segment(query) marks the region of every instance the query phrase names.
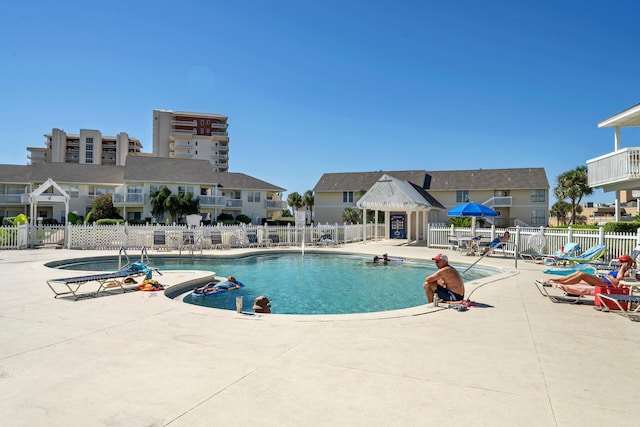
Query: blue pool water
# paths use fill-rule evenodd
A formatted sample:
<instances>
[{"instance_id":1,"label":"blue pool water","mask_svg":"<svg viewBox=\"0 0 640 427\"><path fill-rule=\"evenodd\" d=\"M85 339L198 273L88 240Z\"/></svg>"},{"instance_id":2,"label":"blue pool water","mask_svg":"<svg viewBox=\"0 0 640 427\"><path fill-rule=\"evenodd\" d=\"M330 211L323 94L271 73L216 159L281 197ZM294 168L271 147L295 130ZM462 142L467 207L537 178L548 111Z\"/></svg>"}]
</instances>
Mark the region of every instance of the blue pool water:
<instances>
[{"instance_id":1,"label":"blue pool water","mask_svg":"<svg viewBox=\"0 0 640 427\"><path fill-rule=\"evenodd\" d=\"M152 257L150 264L162 270L198 270L215 271L217 276L234 276L244 284L244 288L204 297L187 294L182 297L186 303L222 309L235 310L235 299L238 295L243 297L245 311L251 311L254 299L260 295L266 295L272 302L272 313L285 314L338 314L374 312L406 308L426 304L426 299L422 285L425 276L436 270L432 261L410 261L403 263L369 264L371 257L356 255L307 253L303 256L299 253L268 253L243 256L235 258L217 257ZM117 270L117 261L99 262L93 260L89 262L66 264L63 268L94 270ZM465 282L493 275L495 271L475 267L463 276Z\"/></svg>"}]
</instances>

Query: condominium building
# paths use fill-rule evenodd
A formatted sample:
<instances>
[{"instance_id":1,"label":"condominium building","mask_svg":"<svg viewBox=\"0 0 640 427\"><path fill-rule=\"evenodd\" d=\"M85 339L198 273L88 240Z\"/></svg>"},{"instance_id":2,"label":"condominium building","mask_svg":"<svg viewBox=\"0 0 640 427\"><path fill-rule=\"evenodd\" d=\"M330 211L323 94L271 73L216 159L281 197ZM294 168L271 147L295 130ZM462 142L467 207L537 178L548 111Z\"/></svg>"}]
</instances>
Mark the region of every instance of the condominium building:
<instances>
[{"instance_id":1,"label":"condominium building","mask_svg":"<svg viewBox=\"0 0 640 427\"><path fill-rule=\"evenodd\" d=\"M153 156L183 159L189 159L206 160L210 162L215 172L229 172L228 154L229 156L228 117L217 114L186 112L175 112L168 110L153 110Z\"/></svg>"},{"instance_id":2,"label":"condominium building","mask_svg":"<svg viewBox=\"0 0 640 427\"><path fill-rule=\"evenodd\" d=\"M138 139L130 138L127 133L121 132L114 136L105 136L98 130L81 129L79 134L68 134L63 130L54 128L51 133L45 134L45 147L28 147L30 164L35 165L42 163L66 163L124 166L127 155L139 155L142 145Z\"/></svg>"}]
</instances>

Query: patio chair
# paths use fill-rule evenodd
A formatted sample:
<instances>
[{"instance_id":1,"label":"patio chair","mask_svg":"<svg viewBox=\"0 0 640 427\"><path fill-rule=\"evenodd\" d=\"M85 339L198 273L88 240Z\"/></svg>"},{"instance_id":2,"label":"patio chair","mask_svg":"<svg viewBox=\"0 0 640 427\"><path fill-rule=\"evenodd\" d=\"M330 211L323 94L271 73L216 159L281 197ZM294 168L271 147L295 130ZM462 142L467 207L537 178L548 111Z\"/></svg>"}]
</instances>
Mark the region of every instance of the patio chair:
<instances>
[{"instance_id":1,"label":"patio chair","mask_svg":"<svg viewBox=\"0 0 640 427\"><path fill-rule=\"evenodd\" d=\"M613 311L627 318L632 321L640 321L640 295L611 294L599 293L596 295L601 301L610 303L607 306L615 306L617 309ZM632 308L635 304L635 309ZM609 310L601 310L604 311L611 311Z\"/></svg>"},{"instance_id":2,"label":"patio chair","mask_svg":"<svg viewBox=\"0 0 640 427\"><path fill-rule=\"evenodd\" d=\"M582 304L586 296L591 296L595 297L595 286L584 284L574 284L570 285L555 283L553 284L547 281L535 280L534 282L538 290L544 297L548 297L551 302L558 303ZM563 295L558 295L548 292L547 289L557 289L563 292Z\"/></svg>"},{"instance_id":3,"label":"patio chair","mask_svg":"<svg viewBox=\"0 0 640 427\"><path fill-rule=\"evenodd\" d=\"M215 231L211 233L209 237L212 250L213 249L223 249L229 246L225 245L223 241L222 234L220 231Z\"/></svg>"},{"instance_id":4,"label":"patio chair","mask_svg":"<svg viewBox=\"0 0 640 427\"><path fill-rule=\"evenodd\" d=\"M566 264L566 258L571 257L577 256L581 249L579 243L569 242L552 254L548 254L543 257L542 263L546 265Z\"/></svg>"},{"instance_id":5,"label":"patio chair","mask_svg":"<svg viewBox=\"0 0 640 427\"><path fill-rule=\"evenodd\" d=\"M592 263L603 257L607 250L606 245L595 245L585 251L579 255L573 256L559 256L554 259L555 264L568 263L572 263L576 264L581 263Z\"/></svg>"},{"instance_id":6,"label":"patio chair","mask_svg":"<svg viewBox=\"0 0 640 427\"><path fill-rule=\"evenodd\" d=\"M169 248L166 241L166 235L165 231L157 230L153 232L153 243L152 248L156 250L160 250L161 249L166 250L170 249Z\"/></svg>"},{"instance_id":7,"label":"patio chair","mask_svg":"<svg viewBox=\"0 0 640 427\"><path fill-rule=\"evenodd\" d=\"M82 285L92 282L97 282L98 288L93 295L97 296L101 292L110 290L117 287L124 293L126 289L124 285L127 284L126 279L142 275L145 275L148 280L152 277L152 272L155 271L159 274L162 275L158 269L150 267L143 263L138 261L115 272L108 273L104 273L46 280L46 283L54 293L56 298L62 295L73 295L77 301L80 296L78 292ZM56 289L64 286L65 290Z\"/></svg>"}]
</instances>

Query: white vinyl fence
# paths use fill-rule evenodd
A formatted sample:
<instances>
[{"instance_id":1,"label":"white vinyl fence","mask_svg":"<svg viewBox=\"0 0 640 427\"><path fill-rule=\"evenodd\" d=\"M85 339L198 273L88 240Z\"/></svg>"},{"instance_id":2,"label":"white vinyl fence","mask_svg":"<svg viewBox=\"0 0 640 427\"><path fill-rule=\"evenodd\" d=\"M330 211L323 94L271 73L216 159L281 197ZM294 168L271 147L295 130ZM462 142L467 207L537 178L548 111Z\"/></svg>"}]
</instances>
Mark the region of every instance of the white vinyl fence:
<instances>
[{"instance_id":1,"label":"white vinyl fence","mask_svg":"<svg viewBox=\"0 0 640 427\"><path fill-rule=\"evenodd\" d=\"M367 224L366 229L360 224L320 224L316 226L297 227L293 226L218 225L189 227L182 225L167 226L163 225L74 225L50 227L22 225L16 227L6 226L0 227L0 249L23 249L45 245L65 246L72 249L117 250L121 248L130 249L171 250L202 250L214 248L285 246L317 245L332 246L350 243L374 240L385 240L384 224ZM577 242L583 250L598 244L605 244L608 250L605 259L611 259L623 254L630 254L640 243L640 228L634 233L605 233L603 228L587 229L525 228L521 227L501 228L477 228L473 236L470 228L448 227L442 224L429 226L416 245L446 250L451 249L451 237L471 237L480 236L483 241L490 241L508 230L512 236L505 252L512 256L517 252L530 251L529 240L533 234L542 234L547 241L543 253L553 253L568 242ZM221 243L215 245L215 234L221 239Z\"/></svg>"}]
</instances>

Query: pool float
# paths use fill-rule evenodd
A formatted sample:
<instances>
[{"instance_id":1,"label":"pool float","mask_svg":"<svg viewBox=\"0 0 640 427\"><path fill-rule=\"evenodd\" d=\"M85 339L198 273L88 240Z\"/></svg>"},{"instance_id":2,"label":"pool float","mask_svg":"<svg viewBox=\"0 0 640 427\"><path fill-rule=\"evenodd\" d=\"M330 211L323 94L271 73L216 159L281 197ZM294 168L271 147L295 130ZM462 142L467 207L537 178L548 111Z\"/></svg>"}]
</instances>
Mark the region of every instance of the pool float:
<instances>
[{"instance_id":1,"label":"pool float","mask_svg":"<svg viewBox=\"0 0 640 427\"><path fill-rule=\"evenodd\" d=\"M543 273L548 274L561 275L565 276L573 273L577 271L583 271L592 274L596 274L597 270L594 266L586 264L579 264L566 267L560 267L548 269L544 270Z\"/></svg>"},{"instance_id":2,"label":"pool float","mask_svg":"<svg viewBox=\"0 0 640 427\"><path fill-rule=\"evenodd\" d=\"M214 295L226 292L230 289L224 288L217 288L218 283L212 287L216 289L218 289L214 292L205 293L201 290L203 290L204 286L199 288L194 289L191 293L192 296L197 297L205 297L210 295ZM239 281L237 281L233 283L235 283L241 288L245 287L245 285Z\"/></svg>"}]
</instances>

